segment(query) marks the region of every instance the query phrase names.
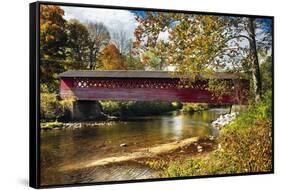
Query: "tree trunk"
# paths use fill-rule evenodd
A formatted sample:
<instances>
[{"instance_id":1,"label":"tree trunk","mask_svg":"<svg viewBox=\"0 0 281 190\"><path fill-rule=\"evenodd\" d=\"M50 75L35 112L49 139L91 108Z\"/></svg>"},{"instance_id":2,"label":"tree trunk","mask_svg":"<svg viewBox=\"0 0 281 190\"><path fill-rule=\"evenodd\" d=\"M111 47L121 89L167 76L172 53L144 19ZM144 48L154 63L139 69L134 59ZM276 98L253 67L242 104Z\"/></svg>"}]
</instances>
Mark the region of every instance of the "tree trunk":
<instances>
[{"instance_id":1,"label":"tree trunk","mask_svg":"<svg viewBox=\"0 0 281 190\"><path fill-rule=\"evenodd\" d=\"M92 70L95 70L96 68L96 63L97 59L96 61L97 57L97 54L99 50L97 49L95 49L93 56L93 61Z\"/></svg>"},{"instance_id":2,"label":"tree trunk","mask_svg":"<svg viewBox=\"0 0 281 190\"><path fill-rule=\"evenodd\" d=\"M88 69L89 68L91 70L92 70L93 60L93 50L94 49L90 48L89 61Z\"/></svg>"},{"instance_id":3,"label":"tree trunk","mask_svg":"<svg viewBox=\"0 0 281 190\"><path fill-rule=\"evenodd\" d=\"M258 56L257 52L255 35L254 18L249 18L248 27L249 31L250 43L250 53L252 60L252 67L251 65L252 71L252 75L254 90L255 97L255 101L257 102L261 100L261 80L259 64Z\"/></svg>"},{"instance_id":4,"label":"tree trunk","mask_svg":"<svg viewBox=\"0 0 281 190\"><path fill-rule=\"evenodd\" d=\"M229 114L231 114L233 105L232 104L230 105Z\"/></svg>"}]
</instances>

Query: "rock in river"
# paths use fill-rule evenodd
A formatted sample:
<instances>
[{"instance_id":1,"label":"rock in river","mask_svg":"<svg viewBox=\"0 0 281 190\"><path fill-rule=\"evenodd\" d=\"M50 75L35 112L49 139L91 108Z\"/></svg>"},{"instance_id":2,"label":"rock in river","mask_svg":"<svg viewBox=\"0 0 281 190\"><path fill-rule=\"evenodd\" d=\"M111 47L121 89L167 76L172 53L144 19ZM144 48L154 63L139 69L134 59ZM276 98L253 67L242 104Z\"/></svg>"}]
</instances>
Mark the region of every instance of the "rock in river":
<instances>
[{"instance_id":1,"label":"rock in river","mask_svg":"<svg viewBox=\"0 0 281 190\"><path fill-rule=\"evenodd\" d=\"M125 147L129 146L125 143L123 143L119 145L121 146L119 147Z\"/></svg>"},{"instance_id":2,"label":"rock in river","mask_svg":"<svg viewBox=\"0 0 281 190\"><path fill-rule=\"evenodd\" d=\"M235 113L220 115L220 117L214 121L213 121L211 125L214 127L216 127L220 129L221 128L228 124L234 120L238 114L237 112L233 112Z\"/></svg>"}]
</instances>

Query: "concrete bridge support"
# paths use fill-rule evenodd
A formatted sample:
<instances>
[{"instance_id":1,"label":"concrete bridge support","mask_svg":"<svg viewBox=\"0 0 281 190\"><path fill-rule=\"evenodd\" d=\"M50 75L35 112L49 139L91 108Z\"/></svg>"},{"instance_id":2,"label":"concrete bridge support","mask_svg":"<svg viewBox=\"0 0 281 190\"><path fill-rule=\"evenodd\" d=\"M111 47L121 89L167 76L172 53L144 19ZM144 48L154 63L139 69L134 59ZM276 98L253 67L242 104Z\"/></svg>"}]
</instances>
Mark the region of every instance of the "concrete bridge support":
<instances>
[{"instance_id":1,"label":"concrete bridge support","mask_svg":"<svg viewBox=\"0 0 281 190\"><path fill-rule=\"evenodd\" d=\"M78 100L73 102L72 119L75 121L82 121L97 120L101 119L105 117L102 113L102 107L98 101L88 100Z\"/></svg>"}]
</instances>

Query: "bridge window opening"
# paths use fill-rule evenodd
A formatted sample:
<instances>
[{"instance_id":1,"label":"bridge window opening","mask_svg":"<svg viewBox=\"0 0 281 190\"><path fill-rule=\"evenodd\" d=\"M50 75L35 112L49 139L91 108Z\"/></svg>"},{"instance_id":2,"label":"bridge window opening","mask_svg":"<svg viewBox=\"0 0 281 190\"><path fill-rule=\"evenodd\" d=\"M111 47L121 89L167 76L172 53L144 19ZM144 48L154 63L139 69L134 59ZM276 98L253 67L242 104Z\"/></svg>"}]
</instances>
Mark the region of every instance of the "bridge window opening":
<instances>
[{"instance_id":1,"label":"bridge window opening","mask_svg":"<svg viewBox=\"0 0 281 190\"><path fill-rule=\"evenodd\" d=\"M215 79L226 84L227 87L222 87L218 85L213 85L224 89L228 92L221 95L219 100L210 89L210 79L207 78L194 81L183 80L169 76L168 76L167 72L156 72L160 77L155 77L155 72L149 73L151 72L118 71L96 71L82 72L74 71L61 76L61 88L60 93L62 98L69 97L79 100L107 100L150 101L175 101L201 103L239 103L247 101L247 96L246 92L249 86L249 81L241 79L231 75L230 76L226 75L221 78L221 76Z\"/></svg>"}]
</instances>

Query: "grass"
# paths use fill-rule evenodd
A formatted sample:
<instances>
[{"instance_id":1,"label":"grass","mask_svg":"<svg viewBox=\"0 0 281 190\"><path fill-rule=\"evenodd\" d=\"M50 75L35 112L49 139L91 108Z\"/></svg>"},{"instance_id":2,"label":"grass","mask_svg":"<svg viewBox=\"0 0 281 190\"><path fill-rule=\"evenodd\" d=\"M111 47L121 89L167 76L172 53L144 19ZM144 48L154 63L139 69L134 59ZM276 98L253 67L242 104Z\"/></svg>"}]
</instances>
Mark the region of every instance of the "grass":
<instances>
[{"instance_id":1,"label":"grass","mask_svg":"<svg viewBox=\"0 0 281 190\"><path fill-rule=\"evenodd\" d=\"M185 112L190 112L203 111L207 109L208 109L208 104L204 103L184 103L183 106L182 111Z\"/></svg>"},{"instance_id":2,"label":"grass","mask_svg":"<svg viewBox=\"0 0 281 190\"><path fill-rule=\"evenodd\" d=\"M50 129L48 130L50 130L54 128L59 128L63 126L63 123L62 122L54 121L52 122L41 122L40 125L41 129L46 130Z\"/></svg>"},{"instance_id":3,"label":"grass","mask_svg":"<svg viewBox=\"0 0 281 190\"><path fill-rule=\"evenodd\" d=\"M222 129L221 134L218 140L220 148L219 148L212 152L207 156L199 156L176 161L168 164L168 165L164 170L164 176L168 177L191 176L208 175L231 174L237 173L270 172L272 169L272 131L271 95L269 92L264 98L263 102L252 106L245 112L240 114L236 120L229 125Z\"/></svg>"}]
</instances>

